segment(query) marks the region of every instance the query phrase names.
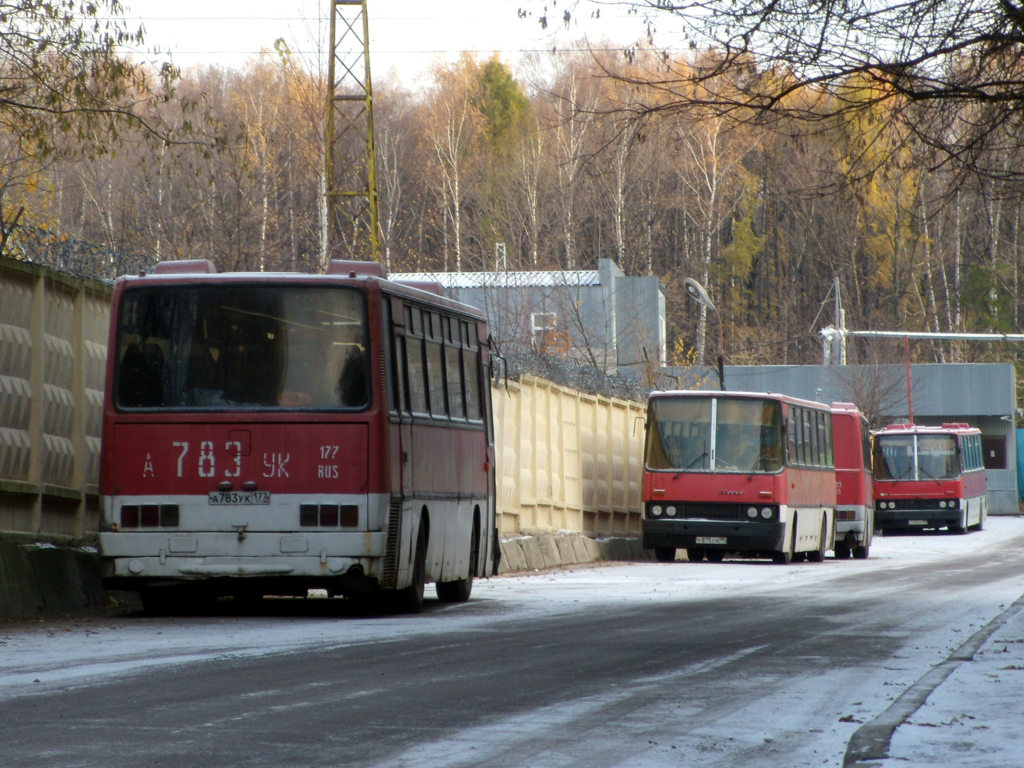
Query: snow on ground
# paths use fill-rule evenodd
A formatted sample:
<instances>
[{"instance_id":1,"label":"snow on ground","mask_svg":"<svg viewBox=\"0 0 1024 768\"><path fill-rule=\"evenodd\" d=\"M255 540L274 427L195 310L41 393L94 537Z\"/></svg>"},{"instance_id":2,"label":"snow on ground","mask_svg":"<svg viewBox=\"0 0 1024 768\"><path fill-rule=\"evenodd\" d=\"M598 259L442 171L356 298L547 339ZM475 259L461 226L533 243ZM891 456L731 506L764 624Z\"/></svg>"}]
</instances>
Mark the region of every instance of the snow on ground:
<instances>
[{"instance_id":1,"label":"snow on ground","mask_svg":"<svg viewBox=\"0 0 1024 768\"><path fill-rule=\"evenodd\" d=\"M1020 537L1024 549L1024 517L989 518L984 530L964 536L936 535L876 538L868 560L826 561L823 565L786 567L732 563L685 567L686 578L665 580L663 564L610 563L504 576L476 582L470 605L430 605L422 616L337 617L329 611L281 612L266 616L236 615L154 619L125 613L0 624L0 700L155 667L215 658L269 655L312 646L340 646L383 642L422 633L429 634L576 611L591 605L626 604L712 597L745 588L769 593L843 577L857 571L898 570L974 550L993 549L1009 538ZM995 630L968 660L963 661L893 735L889 759L869 764L875 768L932 768L936 766L1019 768L1024 762L1019 751L1019 733L1024 713L1024 567L1019 581L992 586L977 609L977 619L956 638L921 637L922 657L943 660L978 629L1000 614Z\"/></svg>"}]
</instances>

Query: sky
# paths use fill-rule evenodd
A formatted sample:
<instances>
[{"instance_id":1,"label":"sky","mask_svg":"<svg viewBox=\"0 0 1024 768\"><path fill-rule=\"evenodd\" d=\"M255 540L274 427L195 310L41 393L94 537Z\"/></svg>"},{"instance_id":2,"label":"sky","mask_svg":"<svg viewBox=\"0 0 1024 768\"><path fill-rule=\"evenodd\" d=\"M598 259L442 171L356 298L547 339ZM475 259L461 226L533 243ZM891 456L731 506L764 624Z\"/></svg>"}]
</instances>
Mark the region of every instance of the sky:
<instances>
[{"instance_id":1,"label":"sky","mask_svg":"<svg viewBox=\"0 0 1024 768\"><path fill-rule=\"evenodd\" d=\"M622 7L585 0L564 0L561 6L552 6L552 0L445 0L432 3L422 0L368 0L367 13L370 31L371 71L374 80L393 71L409 86L436 61L454 61L465 50L486 58L497 51L505 63L513 67L523 52L571 48L584 37L594 43L611 41L624 46L643 36L643 21ZM275 40L282 37L303 61L316 62L318 48L328 46L331 0L187 0L122 0L127 27L144 26L147 47L134 53L153 59L148 51L156 48L163 53L155 61L170 59L180 67L209 64L240 68L263 49L272 49ZM575 8L568 28L562 21L563 8L570 5ZM549 24L544 30L538 20L547 5ZM520 8L533 14L520 19Z\"/></svg>"}]
</instances>

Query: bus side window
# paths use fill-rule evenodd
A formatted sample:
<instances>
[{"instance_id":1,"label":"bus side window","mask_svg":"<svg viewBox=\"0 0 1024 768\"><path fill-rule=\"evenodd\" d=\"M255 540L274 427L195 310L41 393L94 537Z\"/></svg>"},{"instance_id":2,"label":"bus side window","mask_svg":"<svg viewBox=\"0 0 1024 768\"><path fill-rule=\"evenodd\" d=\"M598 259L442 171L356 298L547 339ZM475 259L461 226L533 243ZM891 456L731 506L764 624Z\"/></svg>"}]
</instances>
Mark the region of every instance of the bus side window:
<instances>
[{"instance_id":1,"label":"bus side window","mask_svg":"<svg viewBox=\"0 0 1024 768\"><path fill-rule=\"evenodd\" d=\"M430 412L434 417L447 418L448 414L447 389L444 374L444 364L440 316L432 312L424 312L424 327L428 404Z\"/></svg>"},{"instance_id":2,"label":"bus side window","mask_svg":"<svg viewBox=\"0 0 1024 768\"><path fill-rule=\"evenodd\" d=\"M409 382L410 406L413 413L424 414L428 413L426 402L426 389L424 375L423 352L423 339L406 337L407 366Z\"/></svg>"},{"instance_id":3,"label":"bus side window","mask_svg":"<svg viewBox=\"0 0 1024 768\"><path fill-rule=\"evenodd\" d=\"M488 379L484 375L481 364L480 349L471 335L476 333L476 329L464 323L463 328L462 376L465 386L465 407L468 419L472 421L480 421L484 417L486 401L483 397L487 394L481 390L481 381L485 387L489 387Z\"/></svg>"},{"instance_id":4,"label":"bus side window","mask_svg":"<svg viewBox=\"0 0 1024 768\"><path fill-rule=\"evenodd\" d=\"M406 359L404 335L395 335L394 340L395 345L394 350L395 376L389 378L389 388L392 392L394 410L401 413L408 412L408 377L405 365Z\"/></svg>"}]
</instances>

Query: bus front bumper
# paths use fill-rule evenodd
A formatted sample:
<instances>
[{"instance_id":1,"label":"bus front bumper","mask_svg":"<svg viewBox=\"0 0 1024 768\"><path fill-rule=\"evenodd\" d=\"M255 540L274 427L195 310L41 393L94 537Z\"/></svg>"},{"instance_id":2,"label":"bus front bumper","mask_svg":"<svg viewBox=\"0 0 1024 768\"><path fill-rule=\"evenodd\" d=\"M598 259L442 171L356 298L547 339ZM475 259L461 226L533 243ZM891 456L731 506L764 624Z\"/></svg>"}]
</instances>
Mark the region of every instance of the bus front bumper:
<instances>
[{"instance_id":1,"label":"bus front bumper","mask_svg":"<svg viewBox=\"0 0 1024 768\"><path fill-rule=\"evenodd\" d=\"M646 549L669 547L682 548L716 549L732 552L769 553L785 550L785 525L780 522L745 521L677 520L654 520L644 519L642 523L642 546Z\"/></svg>"},{"instance_id":2,"label":"bus front bumper","mask_svg":"<svg viewBox=\"0 0 1024 768\"><path fill-rule=\"evenodd\" d=\"M937 509L893 510L875 509L876 526L883 530L907 530L948 527L953 528L965 526L965 511L960 509L948 509L943 510Z\"/></svg>"}]
</instances>

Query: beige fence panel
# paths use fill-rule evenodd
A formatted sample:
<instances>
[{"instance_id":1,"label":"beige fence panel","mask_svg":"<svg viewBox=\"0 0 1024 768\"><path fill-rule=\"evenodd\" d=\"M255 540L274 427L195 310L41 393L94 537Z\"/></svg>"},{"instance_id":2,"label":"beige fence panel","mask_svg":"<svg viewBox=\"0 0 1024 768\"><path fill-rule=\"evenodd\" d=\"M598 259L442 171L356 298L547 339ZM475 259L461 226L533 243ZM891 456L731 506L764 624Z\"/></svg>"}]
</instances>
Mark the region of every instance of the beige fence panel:
<instances>
[{"instance_id":1,"label":"beige fence panel","mask_svg":"<svg viewBox=\"0 0 1024 768\"><path fill-rule=\"evenodd\" d=\"M0 531L55 537L81 538L98 530L98 486L102 398L111 287L101 282L67 277L48 269L9 259L0 259Z\"/></svg>"},{"instance_id":2,"label":"beige fence panel","mask_svg":"<svg viewBox=\"0 0 1024 768\"><path fill-rule=\"evenodd\" d=\"M590 536L637 535L640 529L640 473L643 406L637 403L584 394L541 379L523 376L521 381L504 383L493 391L497 440L499 531L504 535L537 531L576 531Z\"/></svg>"}]
</instances>

